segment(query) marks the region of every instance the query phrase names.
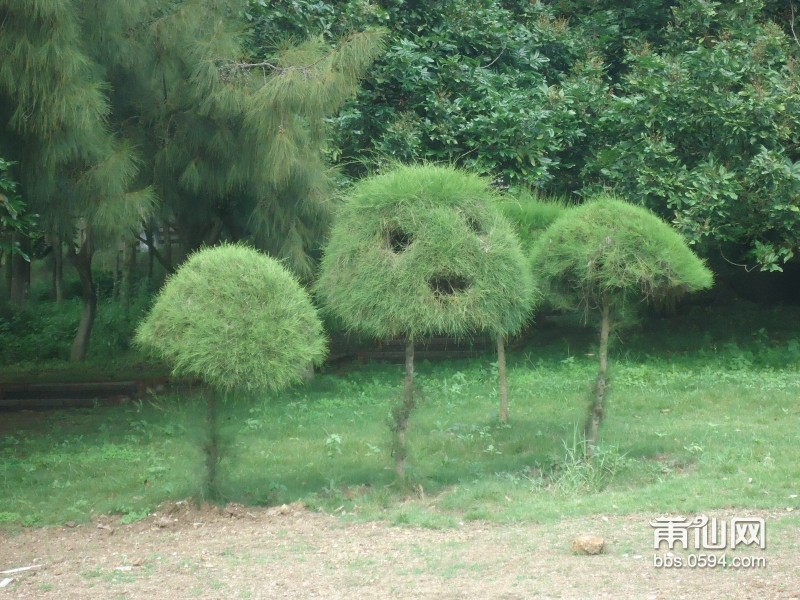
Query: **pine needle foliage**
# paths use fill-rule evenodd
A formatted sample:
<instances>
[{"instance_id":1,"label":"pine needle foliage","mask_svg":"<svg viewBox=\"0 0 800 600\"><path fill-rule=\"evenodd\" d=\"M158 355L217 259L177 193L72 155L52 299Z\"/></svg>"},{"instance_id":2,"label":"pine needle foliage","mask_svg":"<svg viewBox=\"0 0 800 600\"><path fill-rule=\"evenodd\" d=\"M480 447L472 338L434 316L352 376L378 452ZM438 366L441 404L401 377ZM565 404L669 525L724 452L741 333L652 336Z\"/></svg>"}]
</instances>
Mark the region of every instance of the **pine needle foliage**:
<instances>
[{"instance_id":1,"label":"pine needle foliage","mask_svg":"<svg viewBox=\"0 0 800 600\"><path fill-rule=\"evenodd\" d=\"M499 204L499 208L513 225L525 252L529 256L535 243L548 227L560 217L567 209L566 202L558 198L544 199L526 189L515 194L504 197Z\"/></svg>"},{"instance_id":2,"label":"pine needle foliage","mask_svg":"<svg viewBox=\"0 0 800 600\"><path fill-rule=\"evenodd\" d=\"M550 302L567 309L583 310L587 318L591 310L599 312L599 369L585 428L586 452L590 456L596 445L598 429L605 412L609 339L612 330L625 325L627 312L641 302L661 299L670 294L683 293L709 288L713 282L713 275L703 262L691 251L683 238L668 225L648 210L612 197L602 196L579 207L569 210L546 230L534 247L530 259L535 274Z\"/></svg>"},{"instance_id":3,"label":"pine needle foliage","mask_svg":"<svg viewBox=\"0 0 800 600\"><path fill-rule=\"evenodd\" d=\"M675 292L691 292L708 288L713 284L713 276L702 260L691 251L682 237L658 217L646 209L612 197L603 196L566 212L547 229L532 250L531 263L537 279L547 297L559 307L588 311L598 308L605 296L620 311L632 299L651 301Z\"/></svg>"},{"instance_id":4,"label":"pine needle foliage","mask_svg":"<svg viewBox=\"0 0 800 600\"><path fill-rule=\"evenodd\" d=\"M377 337L404 336L412 340L436 334L462 336L483 331L506 334L518 333L530 315L536 294L519 242L510 224L494 205L495 194L482 177L449 167L426 164L400 167L357 183L336 218L315 289L324 305L341 319L349 329Z\"/></svg>"},{"instance_id":5,"label":"pine needle foliage","mask_svg":"<svg viewBox=\"0 0 800 600\"><path fill-rule=\"evenodd\" d=\"M307 293L300 286L295 278L277 261L251 248L241 245L226 244L212 248L205 248L193 254L167 282L157 298L152 309L136 331L136 343L172 364L174 375L198 377L215 389L237 389L258 392L281 389L300 381L309 363L319 364L326 354L327 346L321 323Z\"/></svg>"}]
</instances>

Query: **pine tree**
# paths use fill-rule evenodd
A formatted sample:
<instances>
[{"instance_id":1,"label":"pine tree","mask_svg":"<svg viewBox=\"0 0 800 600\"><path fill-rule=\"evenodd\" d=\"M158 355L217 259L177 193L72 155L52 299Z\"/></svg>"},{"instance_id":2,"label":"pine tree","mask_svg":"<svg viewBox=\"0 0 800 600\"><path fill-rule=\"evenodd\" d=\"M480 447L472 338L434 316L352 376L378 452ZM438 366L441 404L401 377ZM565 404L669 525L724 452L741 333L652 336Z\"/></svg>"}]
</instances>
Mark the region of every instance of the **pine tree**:
<instances>
[{"instance_id":1,"label":"pine tree","mask_svg":"<svg viewBox=\"0 0 800 600\"><path fill-rule=\"evenodd\" d=\"M358 182L336 219L321 264L321 273L315 287L320 299L348 328L378 338L403 337L406 341L404 392L402 400L393 408L395 474L401 484L405 479L406 436L410 414L415 405L413 390L415 341L437 334L466 336L480 332L494 333L500 341L505 335L518 332L530 316L536 293L520 244L509 223L493 204L494 195L486 179L448 167L422 165L399 167L387 173Z\"/></svg>"},{"instance_id":2,"label":"pine tree","mask_svg":"<svg viewBox=\"0 0 800 600\"><path fill-rule=\"evenodd\" d=\"M561 308L583 311L587 318L591 313L599 316L599 369L585 430L587 454L591 454L597 440L598 427L604 415L606 391L608 386L607 372L609 339L613 329L629 324L631 313L635 313L641 302L662 299L672 294L681 294L708 288L713 284L713 275L703 262L690 249L683 238L666 223L646 209L611 197L601 196L579 207L568 210L543 233L533 247L530 258L534 273L550 302Z\"/></svg>"},{"instance_id":3,"label":"pine tree","mask_svg":"<svg viewBox=\"0 0 800 600\"><path fill-rule=\"evenodd\" d=\"M255 60L242 21L231 17L231 2L210 0L140 1L133 22L141 24L131 35L123 29L118 37L99 35L92 41L98 56L116 56L118 65L110 71L115 117L126 134L142 148L145 164L142 171L160 195L162 219L175 230L186 253L225 237L233 242L246 237L283 260L299 275L310 276L314 265L310 257L329 222L330 174L320 152L325 136L325 120L356 92L359 77L380 50L382 34L376 30L352 35L332 48L318 40L280 47L274 54ZM104 3L101 17L110 25L97 31L121 31L112 24L117 15L116 2Z\"/></svg>"},{"instance_id":4,"label":"pine tree","mask_svg":"<svg viewBox=\"0 0 800 600\"><path fill-rule=\"evenodd\" d=\"M382 35L378 30L353 35L331 49L317 40L282 48L273 56L254 62L248 50L245 24L238 16L247 3L221 0L41 0L34 3L19 0L0 0L0 121L7 126L0 134L0 146L20 163L20 185L33 210L42 215L42 225L52 238L69 240L67 256L80 275L84 309L70 359L85 359L98 302L90 265L96 247L128 238L156 213L177 231L187 252L221 239L254 238L261 247L288 261L298 275L311 275L311 255L327 223L329 173L319 151L324 138L324 119L354 93L360 75L380 50Z\"/></svg>"},{"instance_id":5,"label":"pine tree","mask_svg":"<svg viewBox=\"0 0 800 600\"><path fill-rule=\"evenodd\" d=\"M157 298L152 309L137 330L136 342L173 366L173 374L199 378L209 386L206 395L208 436L207 455L206 496L216 496L216 471L218 460L218 441L216 395L225 390L263 392L282 389L302 380L308 364L319 364L328 351L321 323L307 293L279 262L245 246L226 244L215 248L206 248L192 255L168 281Z\"/></svg>"},{"instance_id":6,"label":"pine tree","mask_svg":"<svg viewBox=\"0 0 800 600\"><path fill-rule=\"evenodd\" d=\"M80 3L49 0L32 3L19 0L0 0L0 56L0 119L8 126L0 135L3 145L19 163L20 184L31 210L42 215L41 225L47 231L65 232L70 241L67 257L79 274L84 305L70 360L83 360L86 355L97 306L97 298L91 270L92 257L97 243L131 226L148 207L152 197L147 189L131 190L137 170L135 157L129 144L117 137L109 124L109 106L102 66L89 55L84 33L94 25Z\"/></svg>"}]
</instances>

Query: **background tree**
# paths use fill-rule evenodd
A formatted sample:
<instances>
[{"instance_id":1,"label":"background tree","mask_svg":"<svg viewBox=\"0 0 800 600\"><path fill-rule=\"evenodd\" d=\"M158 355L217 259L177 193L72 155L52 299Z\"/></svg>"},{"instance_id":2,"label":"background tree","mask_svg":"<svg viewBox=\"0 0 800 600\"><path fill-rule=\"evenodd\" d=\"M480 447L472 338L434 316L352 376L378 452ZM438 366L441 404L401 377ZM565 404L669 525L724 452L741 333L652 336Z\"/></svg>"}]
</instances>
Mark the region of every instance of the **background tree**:
<instances>
[{"instance_id":1,"label":"background tree","mask_svg":"<svg viewBox=\"0 0 800 600\"><path fill-rule=\"evenodd\" d=\"M114 38L101 27L93 38L98 54L116 56L117 65L110 73L116 119L121 129L144 150L143 176L160 194L159 218L166 238L174 230L185 254L224 239L234 241L245 239L285 261L293 271L306 278L313 272L314 255L329 223L332 175L321 153L326 137L325 121L356 91L360 76L381 50L382 32L374 30L348 35L329 44L318 39L266 49L254 46L243 22L227 1L183 1L149 0L140 4L132 20L134 34L123 28ZM100 17L112 24L118 12L113 2L104 5ZM156 254L167 270L173 269L173 257ZM165 254L171 251L171 244L164 245Z\"/></svg>"},{"instance_id":2,"label":"background tree","mask_svg":"<svg viewBox=\"0 0 800 600\"><path fill-rule=\"evenodd\" d=\"M301 381L309 363L319 364L327 353L326 340L316 310L296 279L277 261L251 248L228 244L213 248L206 248L192 255L167 282L157 297L152 309L137 330L135 342L172 366L174 375L200 378L210 388L205 395L208 427L206 494L216 496L216 470L218 461L217 396L220 392L231 391L265 392L279 390Z\"/></svg>"},{"instance_id":3,"label":"background tree","mask_svg":"<svg viewBox=\"0 0 800 600\"><path fill-rule=\"evenodd\" d=\"M323 259L315 290L326 308L339 317L348 329L379 338L405 337L406 341L404 391L402 401L393 409L395 471L399 482L405 481L406 435L409 416L415 404L413 394L414 342L435 334L464 336L483 331L501 335L518 332L530 315L535 293L525 259L510 225L492 204L493 194L484 178L447 167L427 165L399 167L387 173L363 180L354 187L336 219Z\"/></svg>"},{"instance_id":4,"label":"background tree","mask_svg":"<svg viewBox=\"0 0 800 600\"><path fill-rule=\"evenodd\" d=\"M34 4L1 0L0 55L0 120L6 127L0 134L0 146L19 163L20 185L31 210L41 215L41 227L46 232L66 232L67 257L80 275L83 309L71 353L71 361L85 358L97 308L97 296L91 266L96 246L135 226L152 203L150 190L135 185L136 159L130 146L117 136L108 123L110 112L102 66L92 56L86 43L86 31L98 25L79 2L42 1Z\"/></svg>"},{"instance_id":5,"label":"background tree","mask_svg":"<svg viewBox=\"0 0 800 600\"><path fill-rule=\"evenodd\" d=\"M97 307L97 292L91 269L95 249L125 243L154 215L160 217L166 242L162 258L166 271L173 270L171 230L176 232L186 253L223 239L248 239L284 259L300 275L311 276L313 256L327 226L331 176L321 154L325 119L355 92L359 77L381 48L381 32L355 33L333 47L318 40L284 46L267 56L254 56L240 13L226 0L152 0L95 2L46 0L35 4L1 0L0 122L8 126L0 134L0 148L20 163L20 183L31 209L42 215L42 227L58 250L67 241L67 257L80 275L84 308L71 354L73 361L85 359ZM150 225L144 238L155 252Z\"/></svg>"},{"instance_id":6,"label":"background tree","mask_svg":"<svg viewBox=\"0 0 800 600\"><path fill-rule=\"evenodd\" d=\"M20 260L30 262L30 257L23 251L19 240L30 236L35 226L35 216L27 212L25 204L20 195L16 193L17 184L10 176L9 170L12 165L0 157L0 258L5 260L6 280L9 295L12 300L19 302L22 289L12 294L13 270L13 261Z\"/></svg>"},{"instance_id":7,"label":"background tree","mask_svg":"<svg viewBox=\"0 0 800 600\"><path fill-rule=\"evenodd\" d=\"M594 149L584 166L584 190L587 194L604 186L646 206L674 224L687 240L705 254L721 251L735 261L760 264L766 269L778 271L800 246L800 155L797 150L800 127L800 92L795 71L798 46L782 26L772 21L762 2L716 3L686 0L673 7L670 26L663 31L661 45L632 44L624 56L625 68L593 135Z\"/></svg>"},{"instance_id":8,"label":"background tree","mask_svg":"<svg viewBox=\"0 0 800 600\"><path fill-rule=\"evenodd\" d=\"M712 274L687 246L682 237L648 210L608 197L601 197L586 204L568 211L546 230L534 247L531 258L534 274L551 302L564 308L584 311L587 321L590 313L599 315L600 342L599 349L599 370L585 430L587 453L596 445L598 427L604 414L606 389L609 337L613 329L624 326L641 302L661 298L669 294L690 292L711 287L713 280Z\"/></svg>"}]
</instances>

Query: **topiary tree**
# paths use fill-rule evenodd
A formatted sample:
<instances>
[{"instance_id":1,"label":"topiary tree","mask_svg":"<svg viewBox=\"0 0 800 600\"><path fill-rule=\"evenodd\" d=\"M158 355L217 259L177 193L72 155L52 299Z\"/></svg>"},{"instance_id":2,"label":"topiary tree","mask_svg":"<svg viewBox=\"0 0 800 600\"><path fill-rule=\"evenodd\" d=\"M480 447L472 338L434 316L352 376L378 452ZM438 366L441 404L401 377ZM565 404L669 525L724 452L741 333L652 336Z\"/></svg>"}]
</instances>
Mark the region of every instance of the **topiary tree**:
<instances>
[{"instance_id":1,"label":"topiary tree","mask_svg":"<svg viewBox=\"0 0 800 600\"><path fill-rule=\"evenodd\" d=\"M577 208L571 209L549 227L534 246L531 256L532 268L547 297L557 306L585 311L587 318L590 311L599 312L600 322L599 370L585 430L587 453L596 445L598 427L603 416L607 377L608 337L613 328L624 324L626 314L641 302L661 298L668 294L690 292L711 287L713 275L702 261L690 250L681 236L648 210L610 197L601 197Z\"/></svg>"},{"instance_id":2,"label":"topiary tree","mask_svg":"<svg viewBox=\"0 0 800 600\"><path fill-rule=\"evenodd\" d=\"M216 400L218 392L232 390L258 392L278 390L301 381L309 363L319 364L327 352L326 342L321 323L308 295L293 276L276 260L243 245L223 245L195 252L167 281L150 312L138 327L135 340L137 344L173 365L173 375L197 377L207 384L206 398L208 431L206 493L215 496L216 467L218 462L218 440L216 422Z\"/></svg>"},{"instance_id":3,"label":"topiary tree","mask_svg":"<svg viewBox=\"0 0 800 600\"><path fill-rule=\"evenodd\" d=\"M385 174L362 180L354 187L336 219L321 264L321 274L314 288L328 309L340 318L348 329L381 338L402 336L406 339L404 391L402 401L393 409L395 470L398 480L405 480L406 434L410 412L413 408L413 365L415 341L436 334L463 336L485 330L501 336L519 331L531 313L534 296L534 285L517 239L509 223L492 204L493 193L485 179L450 167L421 165L399 167Z\"/></svg>"},{"instance_id":4,"label":"topiary tree","mask_svg":"<svg viewBox=\"0 0 800 600\"><path fill-rule=\"evenodd\" d=\"M499 204L499 208L512 224L520 240L524 252L529 255L537 241L550 225L558 219L567 209L566 201L558 197L551 199L542 198L526 190L522 190L516 194L505 196Z\"/></svg>"}]
</instances>

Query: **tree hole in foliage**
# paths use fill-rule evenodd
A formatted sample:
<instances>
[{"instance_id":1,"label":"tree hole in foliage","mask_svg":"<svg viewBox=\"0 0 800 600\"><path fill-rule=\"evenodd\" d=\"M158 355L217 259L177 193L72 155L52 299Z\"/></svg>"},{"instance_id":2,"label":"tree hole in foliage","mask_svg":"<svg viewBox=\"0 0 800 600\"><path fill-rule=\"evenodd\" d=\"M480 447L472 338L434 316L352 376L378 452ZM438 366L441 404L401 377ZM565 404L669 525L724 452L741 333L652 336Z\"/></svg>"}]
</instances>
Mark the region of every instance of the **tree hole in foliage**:
<instances>
[{"instance_id":1,"label":"tree hole in foliage","mask_svg":"<svg viewBox=\"0 0 800 600\"><path fill-rule=\"evenodd\" d=\"M407 250L413 241L413 236L409 233L399 228L392 228L386 232L386 239L388 247L393 253L401 253Z\"/></svg>"},{"instance_id":2,"label":"tree hole in foliage","mask_svg":"<svg viewBox=\"0 0 800 600\"><path fill-rule=\"evenodd\" d=\"M471 283L468 280L460 276L454 275L439 275L432 277L429 281L429 285L434 294L439 297L448 296L452 296L467 289Z\"/></svg>"},{"instance_id":3,"label":"tree hole in foliage","mask_svg":"<svg viewBox=\"0 0 800 600\"><path fill-rule=\"evenodd\" d=\"M470 230L477 234L482 234L486 233L480 222L475 217L466 217L466 223Z\"/></svg>"}]
</instances>

